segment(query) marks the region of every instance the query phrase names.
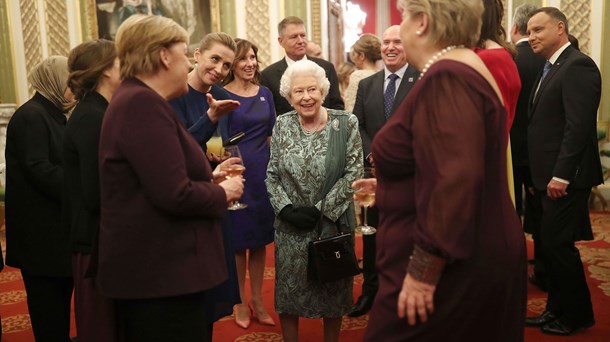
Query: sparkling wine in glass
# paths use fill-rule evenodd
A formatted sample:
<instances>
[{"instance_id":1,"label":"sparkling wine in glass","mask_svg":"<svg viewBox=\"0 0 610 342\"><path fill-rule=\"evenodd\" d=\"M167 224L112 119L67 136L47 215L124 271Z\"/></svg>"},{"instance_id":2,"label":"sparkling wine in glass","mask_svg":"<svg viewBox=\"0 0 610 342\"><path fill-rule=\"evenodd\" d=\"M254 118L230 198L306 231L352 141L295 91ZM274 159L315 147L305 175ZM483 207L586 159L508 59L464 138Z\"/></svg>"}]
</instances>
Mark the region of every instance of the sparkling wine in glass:
<instances>
[{"instance_id":1,"label":"sparkling wine in glass","mask_svg":"<svg viewBox=\"0 0 610 342\"><path fill-rule=\"evenodd\" d=\"M362 234L365 235L371 235L376 233L376 228L371 226L367 224L367 209L374 203L375 199L375 190L371 187L363 184L360 188L356 189L355 194L356 201L363 207L363 224L355 228ZM364 167L364 173L363 178L375 178L374 173L374 169L370 167Z\"/></svg>"},{"instance_id":2,"label":"sparkling wine in glass","mask_svg":"<svg viewBox=\"0 0 610 342\"><path fill-rule=\"evenodd\" d=\"M245 170L245 168L242 161L242 157L239 149L237 145L232 145L230 146L225 146L223 149L223 159L231 157L236 157L240 159L240 161L236 163L229 165L221 167L221 171L227 172L225 178L228 179L235 177L241 176ZM246 208L248 204L241 203L238 201L234 201L228 208L228 210L238 210Z\"/></svg>"}]
</instances>

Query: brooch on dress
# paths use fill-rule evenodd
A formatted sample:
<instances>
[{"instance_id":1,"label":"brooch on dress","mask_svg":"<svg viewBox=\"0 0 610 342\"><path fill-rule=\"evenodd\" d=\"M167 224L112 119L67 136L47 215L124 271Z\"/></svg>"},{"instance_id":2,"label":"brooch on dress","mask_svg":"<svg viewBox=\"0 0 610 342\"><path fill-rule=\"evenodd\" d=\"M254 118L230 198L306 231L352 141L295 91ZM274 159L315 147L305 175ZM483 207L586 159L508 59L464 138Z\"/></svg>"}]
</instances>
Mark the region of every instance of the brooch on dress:
<instances>
[{"instance_id":1,"label":"brooch on dress","mask_svg":"<svg viewBox=\"0 0 610 342\"><path fill-rule=\"evenodd\" d=\"M339 127L339 120L336 118L332 121L331 126L335 131L339 131L340 130Z\"/></svg>"}]
</instances>

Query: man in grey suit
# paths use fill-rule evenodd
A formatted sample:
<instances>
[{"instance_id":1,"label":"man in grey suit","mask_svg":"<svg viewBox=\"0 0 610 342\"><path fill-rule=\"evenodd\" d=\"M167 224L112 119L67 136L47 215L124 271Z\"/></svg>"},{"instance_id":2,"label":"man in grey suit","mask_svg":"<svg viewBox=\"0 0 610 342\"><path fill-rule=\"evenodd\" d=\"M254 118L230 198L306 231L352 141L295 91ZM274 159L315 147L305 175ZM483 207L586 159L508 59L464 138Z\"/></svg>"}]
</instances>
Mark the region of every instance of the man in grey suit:
<instances>
[{"instance_id":1,"label":"man in grey suit","mask_svg":"<svg viewBox=\"0 0 610 342\"><path fill-rule=\"evenodd\" d=\"M265 68L261 74L260 84L270 89L273 95L276 109L276 114L279 115L291 111L292 107L285 98L281 96L279 90L281 77L289 65L302 59L308 59L314 62L323 68L330 83L330 87L329 92L323 103L323 107L335 109L344 109L344 104L340 94L338 78L333 64L322 59L309 56L306 55L307 40L304 22L298 17L290 16L283 19L278 25L278 41L285 51L286 57Z\"/></svg>"},{"instance_id":2,"label":"man in grey suit","mask_svg":"<svg viewBox=\"0 0 610 342\"><path fill-rule=\"evenodd\" d=\"M545 62L545 58L534 53L528 41L527 24L532 13L540 7L532 4L524 4L516 8L511 33L511 39L517 50L515 61L518 69L522 87L518 98L514 120L510 133L515 191L515 201L517 212L520 216L523 215L523 225L525 232L532 234L534 241L534 274L529 278L530 282L546 292L546 276L540 255L542 249L536 246L539 238L541 222L537 219L541 216L541 209L539 203L534 198L529 168L527 140L527 133L529 102L530 95L543 68Z\"/></svg>"},{"instance_id":3,"label":"man in grey suit","mask_svg":"<svg viewBox=\"0 0 610 342\"><path fill-rule=\"evenodd\" d=\"M375 135L406 96L419 76L419 71L408 65L400 36L400 26L395 25L388 28L382 35L381 53L384 64L384 69L360 81L359 83L353 112L358 117L360 132L363 144L363 151L365 158L369 155L371 142ZM379 285L375 265L375 235L363 235L363 271L364 281L362 287L362 293L348 316L355 317L362 315L370 310ZM367 215L368 223L374 227L378 224L378 214L376 208L368 208Z\"/></svg>"},{"instance_id":4,"label":"man in grey suit","mask_svg":"<svg viewBox=\"0 0 610 342\"><path fill-rule=\"evenodd\" d=\"M548 296L546 309L542 315L526 318L526 325L541 327L543 333L559 335L570 335L579 330L587 328L595 324L593 309L581 259L575 241L593 239L588 207L588 200L592 187L603 182L596 132L596 119L601 93L601 74L594 61L574 48L568 41L568 21L564 14L555 7L544 7L534 12L528 23L529 41L534 52L544 57L547 61L532 93L528 129L528 147L531 175L536 197L542 205L542 217L539 244L542 248L542 256L548 277Z\"/></svg>"}]
</instances>

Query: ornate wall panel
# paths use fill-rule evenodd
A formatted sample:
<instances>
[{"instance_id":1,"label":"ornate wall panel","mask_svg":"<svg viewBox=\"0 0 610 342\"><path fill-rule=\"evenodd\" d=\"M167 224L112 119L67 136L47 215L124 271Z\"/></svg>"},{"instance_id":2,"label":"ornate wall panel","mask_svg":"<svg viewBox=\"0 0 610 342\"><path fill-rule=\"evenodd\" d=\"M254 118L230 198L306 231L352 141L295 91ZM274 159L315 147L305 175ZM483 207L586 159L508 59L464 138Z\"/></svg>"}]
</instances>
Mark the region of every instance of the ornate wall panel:
<instances>
[{"instance_id":1,"label":"ornate wall panel","mask_svg":"<svg viewBox=\"0 0 610 342\"><path fill-rule=\"evenodd\" d=\"M269 13L269 0L246 0L246 25L247 39L259 47L258 57L261 70L272 63L271 54L270 30L277 26L270 22Z\"/></svg>"},{"instance_id":2,"label":"ornate wall panel","mask_svg":"<svg viewBox=\"0 0 610 342\"><path fill-rule=\"evenodd\" d=\"M579 40L579 46L581 51L586 54L590 55L591 47L591 5L590 1L574 0L562 0L561 9L569 20L569 32Z\"/></svg>"},{"instance_id":3,"label":"ornate wall panel","mask_svg":"<svg viewBox=\"0 0 610 342\"><path fill-rule=\"evenodd\" d=\"M66 0L48 0L44 2L44 8L47 38L49 56L54 55L60 55L67 56L70 50L69 33L67 24L68 20L67 15Z\"/></svg>"},{"instance_id":4,"label":"ornate wall panel","mask_svg":"<svg viewBox=\"0 0 610 342\"><path fill-rule=\"evenodd\" d=\"M42 53L42 45L40 33L40 23L38 15L37 1L22 0L20 3L21 20L23 31L23 44L25 55L25 60L26 70L31 70L43 58ZM33 90L30 84L28 82L28 92L33 95Z\"/></svg>"},{"instance_id":5,"label":"ornate wall panel","mask_svg":"<svg viewBox=\"0 0 610 342\"><path fill-rule=\"evenodd\" d=\"M310 9L312 18L311 23L311 33L312 41L320 45L322 40L321 35L321 14L320 1L311 1L311 7Z\"/></svg>"},{"instance_id":6,"label":"ornate wall panel","mask_svg":"<svg viewBox=\"0 0 610 342\"><path fill-rule=\"evenodd\" d=\"M11 20L8 10L8 3L3 0L0 3L0 75L2 75L2 82L0 82L0 103L16 103L15 75L12 43L10 26Z\"/></svg>"}]
</instances>

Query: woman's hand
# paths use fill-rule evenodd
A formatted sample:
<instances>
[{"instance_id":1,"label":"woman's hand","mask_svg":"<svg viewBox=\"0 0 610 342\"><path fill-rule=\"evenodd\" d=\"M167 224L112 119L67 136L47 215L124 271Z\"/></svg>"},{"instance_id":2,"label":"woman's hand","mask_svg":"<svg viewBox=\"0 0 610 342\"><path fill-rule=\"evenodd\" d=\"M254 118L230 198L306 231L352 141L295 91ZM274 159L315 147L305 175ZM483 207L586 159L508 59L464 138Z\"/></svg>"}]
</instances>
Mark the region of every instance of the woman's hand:
<instances>
[{"instance_id":1,"label":"woman's hand","mask_svg":"<svg viewBox=\"0 0 610 342\"><path fill-rule=\"evenodd\" d=\"M215 123L224 115L232 111L240 106L240 102L233 100L215 100L211 94L207 92L206 96L209 107L207 113L211 121Z\"/></svg>"},{"instance_id":2,"label":"woman's hand","mask_svg":"<svg viewBox=\"0 0 610 342\"><path fill-rule=\"evenodd\" d=\"M232 203L232 202L240 199L243 193L244 185L244 178L240 176L238 177L232 177L229 179L223 181L219 184L225 191L226 196L227 200L227 203Z\"/></svg>"},{"instance_id":3,"label":"woman's hand","mask_svg":"<svg viewBox=\"0 0 610 342\"><path fill-rule=\"evenodd\" d=\"M223 161L219 164L216 167L213 172L213 179L214 183L219 183L223 181L227 175L226 171L221 170L233 164L240 162L240 158L236 157L232 157ZM220 156L217 161L220 162Z\"/></svg>"},{"instance_id":4,"label":"woman's hand","mask_svg":"<svg viewBox=\"0 0 610 342\"><path fill-rule=\"evenodd\" d=\"M423 323L427 321L428 315L433 313L434 309L433 299L436 286L421 282L412 277L408 272L404 279L402 289L398 297L398 314L399 318L404 318L406 314L409 325L415 325L418 320Z\"/></svg>"}]
</instances>

